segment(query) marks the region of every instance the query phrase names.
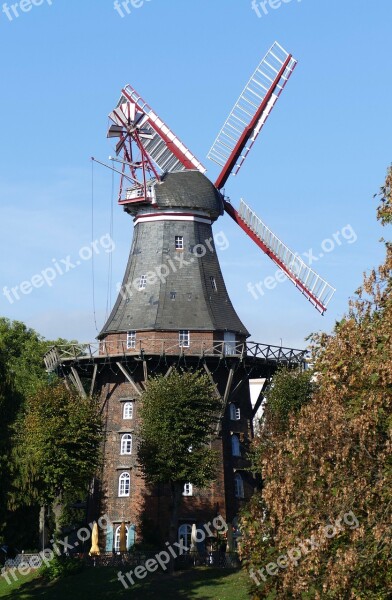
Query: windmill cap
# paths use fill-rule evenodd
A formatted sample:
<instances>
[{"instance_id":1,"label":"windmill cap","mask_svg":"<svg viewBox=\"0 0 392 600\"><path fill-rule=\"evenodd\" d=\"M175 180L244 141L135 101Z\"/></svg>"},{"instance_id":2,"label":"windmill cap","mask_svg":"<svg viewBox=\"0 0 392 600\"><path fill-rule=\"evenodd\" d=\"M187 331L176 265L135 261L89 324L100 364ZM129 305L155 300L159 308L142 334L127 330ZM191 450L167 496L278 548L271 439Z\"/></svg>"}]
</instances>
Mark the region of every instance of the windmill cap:
<instances>
[{"instance_id":1,"label":"windmill cap","mask_svg":"<svg viewBox=\"0 0 392 600\"><path fill-rule=\"evenodd\" d=\"M220 193L206 176L196 170L194 171L189 170L181 172L169 173L164 175L161 182L155 184L154 190L157 206L164 208L179 208L203 211L209 215L211 220L215 220L224 213L224 209L222 197Z\"/></svg>"}]
</instances>

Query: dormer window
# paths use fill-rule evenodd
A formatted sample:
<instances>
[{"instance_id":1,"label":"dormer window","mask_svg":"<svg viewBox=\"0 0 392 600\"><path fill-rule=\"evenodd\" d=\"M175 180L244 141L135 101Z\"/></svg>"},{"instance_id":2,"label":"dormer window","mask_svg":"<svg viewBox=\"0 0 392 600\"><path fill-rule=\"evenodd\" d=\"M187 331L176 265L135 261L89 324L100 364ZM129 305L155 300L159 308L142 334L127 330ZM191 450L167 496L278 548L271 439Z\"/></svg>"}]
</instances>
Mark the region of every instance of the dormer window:
<instances>
[{"instance_id":1,"label":"dormer window","mask_svg":"<svg viewBox=\"0 0 392 600\"><path fill-rule=\"evenodd\" d=\"M189 330L180 330L179 333L179 346L182 347L189 347L190 345L190 334Z\"/></svg>"},{"instance_id":2,"label":"dormer window","mask_svg":"<svg viewBox=\"0 0 392 600\"><path fill-rule=\"evenodd\" d=\"M184 248L184 240L183 236L175 236L175 249L178 250L183 250Z\"/></svg>"},{"instance_id":3,"label":"dormer window","mask_svg":"<svg viewBox=\"0 0 392 600\"><path fill-rule=\"evenodd\" d=\"M136 347L136 331L134 330L132 330L127 332L127 338L126 345L127 349L135 349Z\"/></svg>"},{"instance_id":4,"label":"dormer window","mask_svg":"<svg viewBox=\"0 0 392 600\"><path fill-rule=\"evenodd\" d=\"M217 287L216 280L214 276L210 276L210 280L211 286L213 290L214 291L216 292L217 291Z\"/></svg>"},{"instance_id":5,"label":"dormer window","mask_svg":"<svg viewBox=\"0 0 392 600\"><path fill-rule=\"evenodd\" d=\"M145 275L141 275L139 279L139 285L138 289L141 290L145 289L147 284L147 276Z\"/></svg>"}]
</instances>

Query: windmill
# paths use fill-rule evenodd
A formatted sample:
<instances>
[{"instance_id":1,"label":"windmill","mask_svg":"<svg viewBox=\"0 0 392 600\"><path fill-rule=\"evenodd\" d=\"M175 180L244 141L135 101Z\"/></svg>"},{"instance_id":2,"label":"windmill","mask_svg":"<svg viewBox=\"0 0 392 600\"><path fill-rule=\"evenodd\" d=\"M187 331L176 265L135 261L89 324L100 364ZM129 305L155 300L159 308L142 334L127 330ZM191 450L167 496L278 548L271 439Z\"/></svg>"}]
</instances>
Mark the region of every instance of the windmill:
<instances>
[{"instance_id":1,"label":"windmill","mask_svg":"<svg viewBox=\"0 0 392 600\"><path fill-rule=\"evenodd\" d=\"M199 161L129 84L123 88L118 105L108 116L113 123L108 132L108 138L119 138L116 148L116 156L122 154L123 159L114 159L122 163L119 203L129 212L134 212L133 205L153 204L151 192L152 183L161 182L163 174L194 170L205 173L206 169ZM275 41L261 61L247 83L220 131L208 154L208 158L220 166L222 170L214 184L215 188L221 193L230 176L237 175L296 66L298 62ZM324 314L335 290L277 237L246 203L241 200L238 212L222 193L222 200L225 211L257 245L283 272L320 313ZM126 197L122 199L123 181L126 176L135 184L127 190Z\"/></svg>"},{"instance_id":2,"label":"windmill","mask_svg":"<svg viewBox=\"0 0 392 600\"><path fill-rule=\"evenodd\" d=\"M247 444L253 436L253 422L263 400L263 389L280 365L303 366L305 351L249 341L249 333L234 309L225 285L216 251L217 237L212 235L212 224L226 212L283 271L320 312L324 312L334 290L281 242L242 201L238 212L224 195L223 188L231 174L237 174L295 68L296 60L275 42L257 67L221 130L208 155L222 170L215 183L206 178L206 168L130 85L124 86L118 104L110 114L108 137L116 141L113 169L120 174L119 203L134 221L133 237L123 282L114 306L95 343L52 348L46 356L47 370L55 371L82 395L96 394L100 400L105 428L103 467L92 487L88 518L92 521L102 515L109 515L114 528L106 534L106 550L110 552L119 545L121 523L126 520L137 537L141 533L138 525L146 516L165 541L165 521L170 500L166 489L148 489L138 470L134 439L138 432L140 403L149 378L157 374L168 376L173 368L203 369L213 383L222 406L212 443L217 455L217 477L208 490L196 490L190 481L185 483L179 537L190 536L193 523L205 524L219 512L228 523L234 523L244 501L250 498L255 486L246 456Z\"/></svg>"}]
</instances>

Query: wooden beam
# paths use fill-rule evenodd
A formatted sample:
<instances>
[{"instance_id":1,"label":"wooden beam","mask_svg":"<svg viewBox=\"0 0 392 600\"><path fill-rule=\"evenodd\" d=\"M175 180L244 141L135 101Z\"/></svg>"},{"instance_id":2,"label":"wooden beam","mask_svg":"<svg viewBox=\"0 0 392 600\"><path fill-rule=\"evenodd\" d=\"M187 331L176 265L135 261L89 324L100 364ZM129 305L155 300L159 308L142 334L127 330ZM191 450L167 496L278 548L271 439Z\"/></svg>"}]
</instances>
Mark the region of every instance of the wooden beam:
<instances>
[{"instance_id":1,"label":"wooden beam","mask_svg":"<svg viewBox=\"0 0 392 600\"><path fill-rule=\"evenodd\" d=\"M141 396L142 394L141 390L139 388L132 377L127 370L120 362L116 362L116 364L125 376L126 378L131 384L138 395Z\"/></svg>"},{"instance_id":2,"label":"wooden beam","mask_svg":"<svg viewBox=\"0 0 392 600\"><path fill-rule=\"evenodd\" d=\"M89 394L91 398L93 396L96 379L96 377L98 369L98 365L96 364L95 363L94 367L91 384L90 388L90 392Z\"/></svg>"},{"instance_id":3,"label":"wooden beam","mask_svg":"<svg viewBox=\"0 0 392 600\"><path fill-rule=\"evenodd\" d=\"M148 378L148 371L147 364L146 360L143 360L143 367L144 377L144 381L147 382Z\"/></svg>"},{"instance_id":4,"label":"wooden beam","mask_svg":"<svg viewBox=\"0 0 392 600\"><path fill-rule=\"evenodd\" d=\"M229 398L232 385L235 369L231 366L229 373L223 398L223 401L221 413L217 424L216 431L216 435L220 432L222 420L224 417L225 412L227 404Z\"/></svg>"},{"instance_id":5,"label":"wooden beam","mask_svg":"<svg viewBox=\"0 0 392 600\"><path fill-rule=\"evenodd\" d=\"M164 378L170 377L169 376L171 373L173 369L173 366L170 366L165 375L164 374Z\"/></svg>"},{"instance_id":6,"label":"wooden beam","mask_svg":"<svg viewBox=\"0 0 392 600\"><path fill-rule=\"evenodd\" d=\"M217 398L223 403L223 399L218 389L217 385L214 380L212 375L206 363L204 361L203 366L210 380L214 387Z\"/></svg>"},{"instance_id":7,"label":"wooden beam","mask_svg":"<svg viewBox=\"0 0 392 600\"><path fill-rule=\"evenodd\" d=\"M86 393L84 389L78 373L77 370L73 367L71 367L71 369L75 382L77 388L81 395L85 398L87 397Z\"/></svg>"},{"instance_id":8,"label":"wooden beam","mask_svg":"<svg viewBox=\"0 0 392 600\"><path fill-rule=\"evenodd\" d=\"M223 399L224 405L224 410L226 406L229 398L233 380L235 369L232 367L230 370L228 378L224 395Z\"/></svg>"}]
</instances>

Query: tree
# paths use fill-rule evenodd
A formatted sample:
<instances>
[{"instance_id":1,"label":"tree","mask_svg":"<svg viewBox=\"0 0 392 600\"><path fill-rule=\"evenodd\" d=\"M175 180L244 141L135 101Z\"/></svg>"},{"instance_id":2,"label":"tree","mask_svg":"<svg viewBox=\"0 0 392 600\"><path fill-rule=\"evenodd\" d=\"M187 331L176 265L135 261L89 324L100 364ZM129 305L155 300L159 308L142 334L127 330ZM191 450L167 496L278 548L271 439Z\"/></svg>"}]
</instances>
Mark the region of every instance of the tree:
<instances>
[{"instance_id":1,"label":"tree","mask_svg":"<svg viewBox=\"0 0 392 600\"><path fill-rule=\"evenodd\" d=\"M19 442L24 443L22 436L15 436L13 431L19 431L30 396L34 395L40 387L55 378L46 373L44 363L44 355L55 342L46 340L22 322L9 320L1 317L0 322L0 476L1 480L0 493L0 537L5 536L7 540L22 546L34 546L38 527L38 518L39 506L29 498L28 502L23 490L12 489L14 479L18 480L19 476L18 452L16 446ZM7 510L12 490L13 510ZM67 343L64 339L57 343ZM22 524L21 513L24 517ZM25 526L29 522L30 528Z\"/></svg>"},{"instance_id":2,"label":"tree","mask_svg":"<svg viewBox=\"0 0 392 600\"><path fill-rule=\"evenodd\" d=\"M141 414L140 441L138 456L142 470L147 482L153 484L161 483L169 485L171 494L171 514L169 536L169 541L174 542L177 536L179 508L185 483L190 482L196 486L203 487L214 478L216 455L210 448L210 444L221 403L217 398L215 389L207 375L196 372L173 370L167 378L161 375L149 380L147 388L142 397Z\"/></svg>"},{"instance_id":3,"label":"tree","mask_svg":"<svg viewBox=\"0 0 392 600\"><path fill-rule=\"evenodd\" d=\"M270 445L263 443L263 432L256 442L257 467L263 478L264 486L262 492L254 497L242 518L243 552L253 583L253 598L382 599L390 597L392 580L390 563L391 533L390 527L392 470L391 466L392 340L392 244L386 241L386 258L383 264L364 278L363 284L350 304L347 316L337 323L333 335L322 334L313 336L314 371L317 383L311 399L289 416L288 429L278 432ZM389 170L377 216L384 225L392 223L391 170Z\"/></svg>"},{"instance_id":4,"label":"tree","mask_svg":"<svg viewBox=\"0 0 392 600\"><path fill-rule=\"evenodd\" d=\"M3 345L0 342L0 479L1 483L0 490L0 543L6 524L7 502L7 490L9 489L10 477L10 448L11 428L16 418L20 403L20 399L13 388L6 366L5 354Z\"/></svg>"},{"instance_id":5,"label":"tree","mask_svg":"<svg viewBox=\"0 0 392 600\"><path fill-rule=\"evenodd\" d=\"M88 397L84 398L66 389L62 381L43 385L30 397L24 414L18 422L15 433L15 461L17 468L15 483L16 493L13 498L16 504L21 501L19 492L22 492L23 501L37 502L46 505L58 502L66 494L72 492L75 498L86 496L88 486L99 464L102 427L101 418L97 401Z\"/></svg>"}]
</instances>

